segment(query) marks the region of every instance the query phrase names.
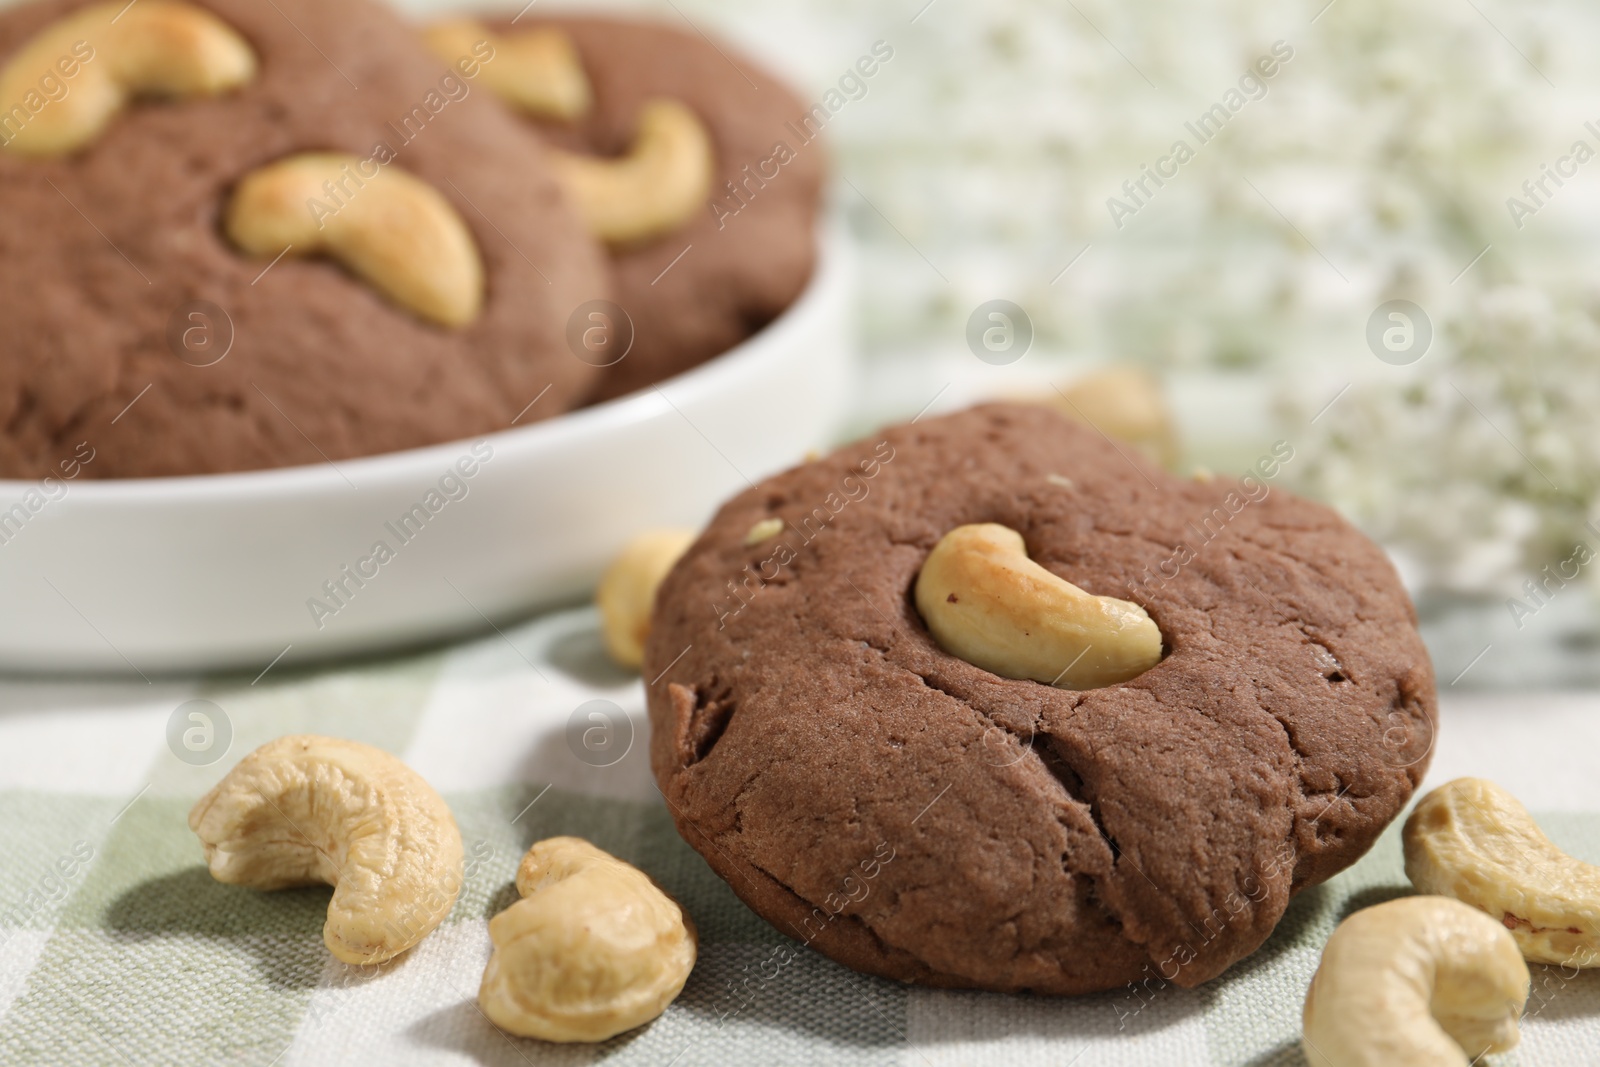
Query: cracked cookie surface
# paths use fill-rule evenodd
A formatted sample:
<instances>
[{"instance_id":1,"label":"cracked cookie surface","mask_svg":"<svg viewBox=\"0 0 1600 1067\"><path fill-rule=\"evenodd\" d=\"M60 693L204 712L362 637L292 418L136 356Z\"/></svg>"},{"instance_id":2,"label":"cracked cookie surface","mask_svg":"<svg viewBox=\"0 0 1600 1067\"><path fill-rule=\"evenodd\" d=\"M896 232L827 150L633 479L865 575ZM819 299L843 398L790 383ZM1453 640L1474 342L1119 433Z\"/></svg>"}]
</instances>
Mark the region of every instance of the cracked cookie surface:
<instances>
[{"instance_id":1,"label":"cracked cookie surface","mask_svg":"<svg viewBox=\"0 0 1600 1067\"><path fill-rule=\"evenodd\" d=\"M1437 720L1433 673L1410 602L1382 551L1329 509L1288 494L1269 480L1190 482L1165 473L1098 434L1043 409L996 404L889 430L763 482L728 502L660 588L644 667L652 726L652 766L681 834L751 907L785 933L858 970L930 985L1080 994L1154 976L1189 987L1215 976L1266 940L1293 894L1354 863L1407 801L1426 769ZM1167 653L1155 667L1121 685L1076 692L996 676L941 651L918 616L910 593L927 552L952 527L989 521L1020 531L1033 560L1089 592L1138 602L1161 627ZM751 544L751 531L776 516L784 530Z\"/></svg>"}]
</instances>

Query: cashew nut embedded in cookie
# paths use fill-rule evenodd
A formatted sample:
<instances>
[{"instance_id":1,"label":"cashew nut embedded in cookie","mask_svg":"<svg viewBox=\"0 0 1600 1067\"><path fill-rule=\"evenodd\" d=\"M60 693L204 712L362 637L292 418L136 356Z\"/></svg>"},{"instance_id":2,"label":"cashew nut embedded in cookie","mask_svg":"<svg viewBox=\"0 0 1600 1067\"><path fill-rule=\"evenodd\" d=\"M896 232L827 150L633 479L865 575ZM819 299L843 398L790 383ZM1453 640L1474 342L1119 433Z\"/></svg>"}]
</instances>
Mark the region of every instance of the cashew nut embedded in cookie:
<instances>
[{"instance_id":1,"label":"cashew nut embedded in cookie","mask_svg":"<svg viewBox=\"0 0 1600 1067\"><path fill-rule=\"evenodd\" d=\"M598 1042L657 1018L682 989L697 959L696 933L686 913L643 872L578 838L559 837L536 843L522 861L515 881L522 899L494 917L488 926L494 949L480 985L479 1004L489 1020L510 1033L560 1042Z\"/></svg>"},{"instance_id":2,"label":"cashew nut embedded in cookie","mask_svg":"<svg viewBox=\"0 0 1600 1067\"><path fill-rule=\"evenodd\" d=\"M256 59L249 45L231 28L206 9L175 0L144 0L132 5L119 1L88 6L45 28L14 54L0 71L0 142L12 153L39 158L66 155L95 141L130 100L141 97L183 98L219 95L248 83L256 74ZM56 98L43 94L51 86L64 86L64 94Z\"/></svg>"},{"instance_id":3,"label":"cashew nut embedded in cookie","mask_svg":"<svg viewBox=\"0 0 1600 1067\"><path fill-rule=\"evenodd\" d=\"M619 665L636 669L642 664L644 644L648 637L657 588L697 535L692 531L681 529L661 529L641 533L629 541L602 577L597 589L596 603L601 616L603 639L608 653Z\"/></svg>"},{"instance_id":4,"label":"cashew nut embedded in cookie","mask_svg":"<svg viewBox=\"0 0 1600 1067\"><path fill-rule=\"evenodd\" d=\"M492 58L481 63L481 75L489 90L514 107L536 117L570 121L586 113L592 104L591 89L579 56L569 37L557 29L538 28L495 34L473 19L450 19L432 25L424 31L425 40L435 54L449 64L477 54L477 46L487 42L493 49Z\"/></svg>"},{"instance_id":5,"label":"cashew nut embedded in cookie","mask_svg":"<svg viewBox=\"0 0 1600 1067\"><path fill-rule=\"evenodd\" d=\"M241 179L227 207L224 226L229 239L248 255L269 259L289 251L298 257L325 253L402 307L427 320L452 327L470 324L481 311L485 287L483 266L473 236L455 209L433 186L391 164L381 165L349 155L311 153L291 156L253 171Z\"/></svg>"},{"instance_id":6,"label":"cashew nut embedded in cookie","mask_svg":"<svg viewBox=\"0 0 1600 1067\"><path fill-rule=\"evenodd\" d=\"M1303 1050L1312 1067L1466 1067L1486 1053L1506 1051L1519 1041L1518 1021L1529 994L1530 974L1507 929L1478 911L1448 897L1406 897L1361 910L1343 921L1328 940L1305 1000Z\"/></svg>"},{"instance_id":7,"label":"cashew nut embedded in cookie","mask_svg":"<svg viewBox=\"0 0 1600 1067\"><path fill-rule=\"evenodd\" d=\"M556 173L591 233L613 245L646 240L678 229L704 203L711 186L714 159L710 135L693 111L673 99L647 100L640 110L633 146L620 158L599 158L550 148ZM473 52L474 46L487 40L494 48L494 58L481 65L486 84L498 97L532 116L568 121L586 113L592 105L591 88L571 39L557 29L535 29L497 35L471 19L441 21L425 33L433 52L449 63Z\"/></svg>"},{"instance_id":8,"label":"cashew nut embedded in cookie","mask_svg":"<svg viewBox=\"0 0 1600 1067\"><path fill-rule=\"evenodd\" d=\"M744 546L751 547L761 544L782 532L787 524L781 517L771 516L754 523L746 535L743 542Z\"/></svg>"},{"instance_id":9,"label":"cashew nut embedded in cookie","mask_svg":"<svg viewBox=\"0 0 1600 1067\"><path fill-rule=\"evenodd\" d=\"M270 890L316 884L334 885L323 937L334 957L351 964L374 964L388 960L416 944L450 913L464 876L460 833L445 802L421 777L394 756L364 743L312 735L293 735L270 742L248 755L190 811L189 825L202 841L211 874L220 882Z\"/></svg>"},{"instance_id":10,"label":"cashew nut embedded in cookie","mask_svg":"<svg viewBox=\"0 0 1600 1067\"><path fill-rule=\"evenodd\" d=\"M1483 911L1509 929L1525 958L1534 962L1580 967L1600 966L1600 869L1565 854L1548 839L1522 805L1509 793L1488 780L1462 777L1427 793L1407 819L1403 832L1406 873L1419 891L1452 897Z\"/></svg>"},{"instance_id":11,"label":"cashew nut embedded in cookie","mask_svg":"<svg viewBox=\"0 0 1600 1067\"><path fill-rule=\"evenodd\" d=\"M1128 680L1155 665L1162 656L1162 634L1140 605L1114 598L1092 595L1030 560L1021 534L997 523L960 526L943 536L924 562L915 587L915 603L932 636L945 651L983 669L1008 678L1027 678L1068 689L1080 690L1106 686Z\"/></svg>"},{"instance_id":12,"label":"cashew nut embedded in cookie","mask_svg":"<svg viewBox=\"0 0 1600 1067\"><path fill-rule=\"evenodd\" d=\"M713 152L710 137L700 119L687 106L670 99L647 100L639 112L635 141L626 155L612 160L551 149L555 171L590 231L603 240L616 244L646 240L678 229L705 203L712 182Z\"/></svg>"}]
</instances>

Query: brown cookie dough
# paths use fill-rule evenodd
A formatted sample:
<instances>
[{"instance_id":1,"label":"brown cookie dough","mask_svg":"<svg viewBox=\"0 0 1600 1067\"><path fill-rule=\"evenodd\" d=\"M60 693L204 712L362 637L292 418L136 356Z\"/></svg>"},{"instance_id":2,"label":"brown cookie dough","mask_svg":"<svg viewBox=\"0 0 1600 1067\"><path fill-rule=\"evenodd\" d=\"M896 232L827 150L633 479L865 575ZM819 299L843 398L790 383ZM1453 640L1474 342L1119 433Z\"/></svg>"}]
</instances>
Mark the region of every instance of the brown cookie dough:
<instances>
[{"instance_id":1,"label":"brown cookie dough","mask_svg":"<svg viewBox=\"0 0 1600 1067\"><path fill-rule=\"evenodd\" d=\"M39 478L86 440L96 456L82 471L92 477L174 475L317 463L469 437L506 427L545 387L549 389L518 425L569 409L592 384L595 370L571 355L564 338L568 311L583 300L610 295L602 251L583 229L554 180L543 148L480 85L436 59L392 12L367 0L195 0L247 40L259 69L243 89L213 98L134 102L83 150L59 159L35 159L0 150L0 287L7 295L7 333L0 350L0 475ZM369 160L380 142L393 150L393 166L429 183L460 215L477 246L487 282L482 312L465 328L445 328L419 319L329 259L288 256L273 265L239 254L223 235L220 222L234 186L254 169L303 152L339 152ZM49 0L0 13L0 62L81 3ZM213 366L190 366L173 351L191 325L232 346Z\"/></svg>"},{"instance_id":2,"label":"brown cookie dough","mask_svg":"<svg viewBox=\"0 0 1600 1067\"><path fill-rule=\"evenodd\" d=\"M783 932L858 970L923 984L1068 994L1100 990L1151 977L1189 987L1213 977L1264 942L1294 894L1356 861L1404 805L1426 769L1437 719L1433 673L1408 600L1383 552L1331 511L1271 485L1293 448L1281 444L1248 480L1183 481L1046 409L994 404L890 430L763 482L728 502L660 588L645 660L655 775L681 833L746 902ZM996 676L940 650L921 621L911 596L923 559L951 528L997 522L1021 532L1033 560L1091 593L1135 600L1160 626L1167 654L1155 667L1123 684L1078 693ZM777 516L784 530L753 545L752 527Z\"/></svg>"},{"instance_id":3,"label":"brown cookie dough","mask_svg":"<svg viewBox=\"0 0 1600 1067\"><path fill-rule=\"evenodd\" d=\"M632 144L639 109L648 99L664 97L681 101L702 120L711 138L715 160L710 200L680 229L640 245L612 249L615 298L632 319L636 337L623 360L602 370L591 401L622 396L690 368L725 351L767 325L802 293L814 267L816 215L827 162L816 128L803 123L807 107L782 84L726 44L714 44L698 34L659 23L617 18L536 17L531 13L517 21L487 24L500 35L550 27L566 33L580 57L594 97L588 113L569 124L538 120L537 127L555 146L598 156L619 156Z\"/></svg>"}]
</instances>

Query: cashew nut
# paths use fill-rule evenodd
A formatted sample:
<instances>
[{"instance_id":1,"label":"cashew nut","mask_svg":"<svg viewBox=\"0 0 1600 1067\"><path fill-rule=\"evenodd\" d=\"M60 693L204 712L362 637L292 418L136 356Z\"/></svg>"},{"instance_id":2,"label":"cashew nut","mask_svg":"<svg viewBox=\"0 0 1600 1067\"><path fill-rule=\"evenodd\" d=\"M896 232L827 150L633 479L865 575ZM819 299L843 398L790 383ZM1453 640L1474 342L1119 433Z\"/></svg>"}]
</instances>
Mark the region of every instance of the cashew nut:
<instances>
[{"instance_id":1,"label":"cashew nut","mask_svg":"<svg viewBox=\"0 0 1600 1067\"><path fill-rule=\"evenodd\" d=\"M656 1018L681 991L696 961L697 935L688 915L643 872L576 837L556 837L535 844L523 859L515 881L522 898L490 921L489 930L494 949L480 986L479 1003L488 1019L509 1033L559 1042L599 1042Z\"/></svg>"},{"instance_id":2,"label":"cashew nut","mask_svg":"<svg viewBox=\"0 0 1600 1067\"><path fill-rule=\"evenodd\" d=\"M1303 1015L1303 1050L1312 1067L1466 1067L1485 1054L1509 1050L1519 1041L1518 1020L1529 994L1530 974L1508 931L1486 915L1450 898L1427 896L1403 898L1360 910L1342 922L1328 941L1306 997Z\"/></svg>"},{"instance_id":3,"label":"cashew nut","mask_svg":"<svg viewBox=\"0 0 1600 1067\"><path fill-rule=\"evenodd\" d=\"M1600 966L1600 868L1580 861L1557 849L1514 796L1488 780L1461 777L1432 791L1420 801L1403 827L1406 874L1419 891L1452 897L1485 912L1508 928L1525 958L1534 962L1582 967Z\"/></svg>"},{"instance_id":4,"label":"cashew nut","mask_svg":"<svg viewBox=\"0 0 1600 1067\"><path fill-rule=\"evenodd\" d=\"M997 523L959 526L944 536L925 560L915 586L915 603L935 640L945 651L990 672L1009 678L1026 678L1073 690L1096 688L1128 680L1155 665L1162 656L1162 634L1140 605L1114 598L1092 595L1030 560L1021 534Z\"/></svg>"},{"instance_id":5,"label":"cashew nut","mask_svg":"<svg viewBox=\"0 0 1600 1067\"><path fill-rule=\"evenodd\" d=\"M556 29L532 29L504 34L494 34L476 20L461 18L439 22L424 30L425 40L436 55L449 64L475 54L475 47L487 42L494 52L480 67L487 88L512 106L538 117L569 121L586 113L592 104L591 89L576 49L567 35Z\"/></svg>"},{"instance_id":6,"label":"cashew nut","mask_svg":"<svg viewBox=\"0 0 1600 1067\"><path fill-rule=\"evenodd\" d=\"M398 304L422 318L448 326L464 326L478 317L484 298L484 271L473 236L451 204L432 186L394 166L349 155L310 153L288 157L251 172L240 181L227 207L224 226L229 239L246 254L270 259L290 250L299 257L325 253Z\"/></svg>"},{"instance_id":7,"label":"cashew nut","mask_svg":"<svg viewBox=\"0 0 1600 1067\"><path fill-rule=\"evenodd\" d=\"M601 578L596 595L596 603L601 616L603 638L607 652L618 665L636 669L642 664L644 645L648 638L656 591L665 577L696 537L693 531L673 528L643 532L629 541Z\"/></svg>"},{"instance_id":8,"label":"cashew nut","mask_svg":"<svg viewBox=\"0 0 1600 1067\"><path fill-rule=\"evenodd\" d=\"M212 876L220 882L270 890L315 884L335 886L324 930L324 942L336 958L355 965L384 962L416 944L450 913L463 878L463 847L457 827L445 802L420 776L391 754L360 742L310 735L292 735L274 740L250 753L190 810L189 826L201 839Z\"/></svg>"},{"instance_id":9,"label":"cashew nut","mask_svg":"<svg viewBox=\"0 0 1600 1067\"><path fill-rule=\"evenodd\" d=\"M612 244L641 241L673 231L685 223L706 199L712 182L713 152L710 137L700 119L685 105L667 98L647 101L640 110L635 140L627 155L611 160L551 150L555 170L591 233Z\"/></svg>"},{"instance_id":10,"label":"cashew nut","mask_svg":"<svg viewBox=\"0 0 1600 1067\"><path fill-rule=\"evenodd\" d=\"M678 229L706 198L711 186L714 157L710 136L695 112L673 99L652 99L641 106L633 147L622 157L608 160L550 148L555 171L590 231L605 242L621 244L646 240ZM438 23L425 33L434 53L450 63L472 52L474 46L487 40L494 48L494 61L483 64L485 83L499 98L534 116L569 121L589 111L593 96L579 56L568 37L556 29L537 29L502 35L491 34L482 24L466 18Z\"/></svg>"},{"instance_id":11,"label":"cashew nut","mask_svg":"<svg viewBox=\"0 0 1600 1067\"><path fill-rule=\"evenodd\" d=\"M256 59L250 47L236 32L205 9L175 0L144 0L132 6L118 0L86 7L47 27L23 46L0 71L0 137L9 151L36 158L62 156L93 143L131 99L142 97L182 98L218 95L248 83L256 73ZM63 96L43 92L53 84L67 87Z\"/></svg>"},{"instance_id":12,"label":"cashew nut","mask_svg":"<svg viewBox=\"0 0 1600 1067\"><path fill-rule=\"evenodd\" d=\"M1169 468L1177 464L1179 449L1174 422L1157 378L1145 370L1133 367L1112 367L1089 373L1058 391L1052 390L1042 398L1047 405L1078 421L1088 423L1110 437L1132 445L1151 459Z\"/></svg>"}]
</instances>

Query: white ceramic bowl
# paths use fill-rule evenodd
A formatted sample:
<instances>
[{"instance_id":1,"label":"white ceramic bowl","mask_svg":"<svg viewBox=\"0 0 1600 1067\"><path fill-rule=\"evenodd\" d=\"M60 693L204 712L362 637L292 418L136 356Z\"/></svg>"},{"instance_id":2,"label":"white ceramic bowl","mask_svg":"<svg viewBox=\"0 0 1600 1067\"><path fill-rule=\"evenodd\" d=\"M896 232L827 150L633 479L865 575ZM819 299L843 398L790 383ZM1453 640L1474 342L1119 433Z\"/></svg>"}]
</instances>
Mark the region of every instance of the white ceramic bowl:
<instances>
[{"instance_id":1,"label":"white ceramic bowl","mask_svg":"<svg viewBox=\"0 0 1600 1067\"><path fill-rule=\"evenodd\" d=\"M647 526L701 524L723 498L829 442L847 409L851 366L848 239L840 230L823 234L816 273L802 297L768 328L719 358L639 394L477 439L322 465L223 475L69 482L20 526L0 526L0 669L141 672L230 668L261 670L281 655L280 664L447 636L582 595L628 536ZM38 486L0 480L0 514Z\"/></svg>"}]
</instances>

